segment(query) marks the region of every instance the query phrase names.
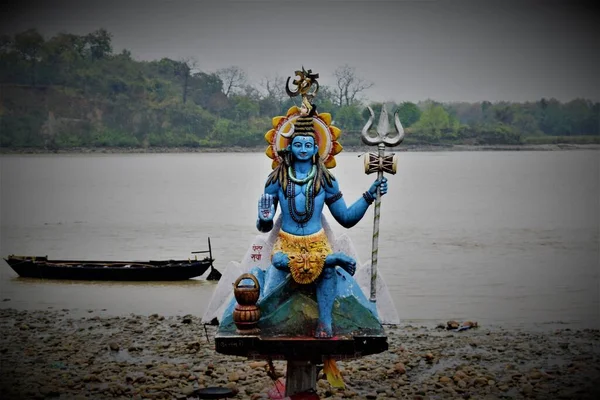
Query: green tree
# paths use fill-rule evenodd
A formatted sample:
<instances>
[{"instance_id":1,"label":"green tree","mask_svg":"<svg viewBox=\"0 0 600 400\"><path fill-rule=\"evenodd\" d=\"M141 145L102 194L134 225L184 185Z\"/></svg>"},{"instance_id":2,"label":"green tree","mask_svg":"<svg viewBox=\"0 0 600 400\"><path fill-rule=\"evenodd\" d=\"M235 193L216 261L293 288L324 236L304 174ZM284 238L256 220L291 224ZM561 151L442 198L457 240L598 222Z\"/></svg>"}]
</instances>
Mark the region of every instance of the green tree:
<instances>
[{"instance_id":1,"label":"green tree","mask_svg":"<svg viewBox=\"0 0 600 400\"><path fill-rule=\"evenodd\" d=\"M36 75L38 62L40 61L41 55L41 50L44 43L44 38L36 29L30 29L29 30L16 34L14 40L14 47L15 49L25 62L29 70L29 78L32 85L36 86Z\"/></svg>"},{"instance_id":2,"label":"green tree","mask_svg":"<svg viewBox=\"0 0 600 400\"><path fill-rule=\"evenodd\" d=\"M0 78L3 102L0 111L0 145L12 147L32 146L54 148L80 146L261 146L273 116L284 115L291 106L299 104L299 98L289 98L284 90L283 78L276 77L267 81L267 87L261 92L245 82L245 72L235 67L218 70L228 78L226 84L218 74L199 71L185 58L179 61L164 58L158 61L136 61L128 50L113 55L110 33L103 29L84 35L61 33L46 40L34 28L14 35L0 35ZM488 144L527 143L595 143L599 137L578 137L582 135L600 135L600 103L578 98L563 104L555 99L542 99L538 102L522 103L498 102L465 103L441 103L431 100L417 103L405 102L398 106L400 120L407 129L407 142ZM369 83L357 77L352 67L339 68L333 86L321 85L316 101L318 111L331 113L334 123L351 134L342 139L345 144L360 144L359 131L370 114L360 106L362 97ZM383 104L372 101L371 105L378 117ZM386 103L389 114L395 111L396 104Z\"/></svg>"},{"instance_id":3,"label":"green tree","mask_svg":"<svg viewBox=\"0 0 600 400\"><path fill-rule=\"evenodd\" d=\"M376 117L380 115L382 107L383 107L383 103L377 102L373 102L369 104L369 106L373 111L373 112ZM362 117L365 122L369 119L371 115L369 109L365 107L362 112ZM375 123L377 122L376 120Z\"/></svg>"},{"instance_id":4,"label":"green tree","mask_svg":"<svg viewBox=\"0 0 600 400\"><path fill-rule=\"evenodd\" d=\"M569 125L570 125L561 103L556 99L553 98L549 100L541 99L539 103L540 111L539 115L540 115L539 125L541 130L547 135L558 136L565 135L569 135L571 130Z\"/></svg>"},{"instance_id":5,"label":"green tree","mask_svg":"<svg viewBox=\"0 0 600 400\"><path fill-rule=\"evenodd\" d=\"M40 79L47 84L53 84L64 85L71 84L77 70L84 67L86 38L81 36L65 33L60 33L45 42L42 51L42 62L44 67L40 75Z\"/></svg>"},{"instance_id":6,"label":"green tree","mask_svg":"<svg viewBox=\"0 0 600 400\"><path fill-rule=\"evenodd\" d=\"M317 112L327 112L334 116L338 113L339 107L336 103L336 98L334 90L330 86L326 85L320 85L317 99L316 103L318 107ZM290 104L287 108L284 102L284 109L280 110L284 113L293 104Z\"/></svg>"},{"instance_id":7,"label":"green tree","mask_svg":"<svg viewBox=\"0 0 600 400\"><path fill-rule=\"evenodd\" d=\"M420 119L421 115L421 111L415 103L409 102L402 102L398 108L398 115L403 127L409 127L415 124Z\"/></svg>"},{"instance_id":8,"label":"green tree","mask_svg":"<svg viewBox=\"0 0 600 400\"><path fill-rule=\"evenodd\" d=\"M194 103L212 112L219 112L220 110L217 106L216 108L213 99L215 95L222 94L223 84L217 74L212 73L198 72L191 77L190 86Z\"/></svg>"},{"instance_id":9,"label":"green tree","mask_svg":"<svg viewBox=\"0 0 600 400\"><path fill-rule=\"evenodd\" d=\"M238 121L246 120L252 117L255 117L259 115L259 107L258 103L246 96L233 96L232 99L233 103L234 119Z\"/></svg>"},{"instance_id":10,"label":"green tree","mask_svg":"<svg viewBox=\"0 0 600 400\"><path fill-rule=\"evenodd\" d=\"M356 130L362 128L363 120L361 113L357 105L350 105L348 106L343 106L339 108L335 115L335 120L337 126L344 130Z\"/></svg>"},{"instance_id":11,"label":"green tree","mask_svg":"<svg viewBox=\"0 0 600 400\"><path fill-rule=\"evenodd\" d=\"M425 138L436 141L443 138L451 138L456 136L460 125L456 119L452 118L444 108L443 106L436 104L430 104L422 113L419 120L412 126L412 131Z\"/></svg>"},{"instance_id":12,"label":"green tree","mask_svg":"<svg viewBox=\"0 0 600 400\"><path fill-rule=\"evenodd\" d=\"M483 116L482 107L480 103L452 102L445 105L446 110L458 120L462 124L473 124L482 122Z\"/></svg>"},{"instance_id":13,"label":"green tree","mask_svg":"<svg viewBox=\"0 0 600 400\"><path fill-rule=\"evenodd\" d=\"M512 123L513 128L523 136L536 136L543 135L543 132L540 130L538 122L534 115L521 111L514 116Z\"/></svg>"},{"instance_id":14,"label":"green tree","mask_svg":"<svg viewBox=\"0 0 600 400\"><path fill-rule=\"evenodd\" d=\"M599 103L594 103L589 100L579 98L570 101L563 105L563 111L568 121L568 131L564 134L571 135L599 135L600 122Z\"/></svg>"},{"instance_id":15,"label":"green tree","mask_svg":"<svg viewBox=\"0 0 600 400\"><path fill-rule=\"evenodd\" d=\"M97 60L102 59L111 55L112 51L112 35L107 30L103 29L99 29L91 33L86 36L86 40L89 47L90 56L93 60Z\"/></svg>"}]
</instances>

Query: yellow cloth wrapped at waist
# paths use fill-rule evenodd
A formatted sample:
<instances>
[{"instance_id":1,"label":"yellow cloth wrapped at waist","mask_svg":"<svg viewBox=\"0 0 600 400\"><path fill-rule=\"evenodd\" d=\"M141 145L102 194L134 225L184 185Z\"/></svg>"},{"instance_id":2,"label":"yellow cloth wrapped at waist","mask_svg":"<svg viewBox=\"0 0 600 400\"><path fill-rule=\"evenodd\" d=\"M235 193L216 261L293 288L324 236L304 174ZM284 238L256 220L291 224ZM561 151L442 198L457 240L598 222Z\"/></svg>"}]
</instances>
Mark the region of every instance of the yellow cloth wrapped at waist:
<instances>
[{"instance_id":1,"label":"yellow cloth wrapped at waist","mask_svg":"<svg viewBox=\"0 0 600 400\"><path fill-rule=\"evenodd\" d=\"M314 282L320 275L324 267L326 256L332 253L327 236L322 228L321 230L313 234L304 236L298 236L287 233L283 231L279 232L278 237L274 245L271 256L278 252L282 252L288 255L290 272L295 282L302 284L308 284Z\"/></svg>"}]
</instances>

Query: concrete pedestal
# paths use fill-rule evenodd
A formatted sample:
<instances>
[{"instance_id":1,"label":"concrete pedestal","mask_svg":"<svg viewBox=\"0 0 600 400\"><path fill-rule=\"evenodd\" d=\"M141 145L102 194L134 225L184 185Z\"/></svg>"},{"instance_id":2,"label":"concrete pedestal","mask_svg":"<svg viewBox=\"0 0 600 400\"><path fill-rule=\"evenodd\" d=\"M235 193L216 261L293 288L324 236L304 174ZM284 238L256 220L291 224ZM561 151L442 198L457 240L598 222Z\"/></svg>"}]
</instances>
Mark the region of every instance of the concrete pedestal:
<instances>
[{"instance_id":1,"label":"concrete pedestal","mask_svg":"<svg viewBox=\"0 0 600 400\"><path fill-rule=\"evenodd\" d=\"M387 336L383 335L367 335L339 336L329 339L324 339L308 337L263 337L255 335L241 335L233 333L218 333L215 337L215 350L219 353L223 354L241 356L257 360L262 359L308 361L318 364L322 363L324 359L329 358L336 360L356 359L367 355L380 353L388 350Z\"/></svg>"}]
</instances>

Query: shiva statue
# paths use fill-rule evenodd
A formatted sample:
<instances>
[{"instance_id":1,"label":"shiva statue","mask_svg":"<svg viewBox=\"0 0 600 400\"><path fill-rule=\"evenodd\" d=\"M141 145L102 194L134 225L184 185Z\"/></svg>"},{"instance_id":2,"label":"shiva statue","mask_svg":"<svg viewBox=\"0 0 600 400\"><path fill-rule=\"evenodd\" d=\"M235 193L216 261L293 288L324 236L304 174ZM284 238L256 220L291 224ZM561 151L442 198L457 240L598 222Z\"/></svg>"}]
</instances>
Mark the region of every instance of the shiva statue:
<instances>
[{"instance_id":1,"label":"shiva statue","mask_svg":"<svg viewBox=\"0 0 600 400\"><path fill-rule=\"evenodd\" d=\"M343 150L338 141L341 130L331 124L331 114L318 112L314 100L318 90L318 75L304 69L295 72L298 78L292 82L298 88L294 91L290 90L290 77L286 83L286 92L292 97L301 96L301 104L290 108L286 115L273 118L272 127L265 135L268 146L265 153L272 161L272 171L267 177L263 192L258 201L256 227L260 233L253 241L241 263L231 261L217 287L203 317L205 323L219 323L219 336L226 338L238 338L233 319L236 303L231 290L232 283L243 274L253 274L260 289L258 301L260 316L258 323L261 338L288 337L306 337L321 338L384 335L381 323L399 323L393 302L382 277L378 274L376 281L379 293L377 302L369 301L364 293L368 291L371 269L368 264L361 264L351 241L346 235L335 236L324 214L325 204L335 220L344 228L351 228L361 220L379 195L385 195L388 190L387 177L378 177L358 199L348 206L345 201L338 181L330 170L336 166L335 155ZM242 284L252 284L248 278Z\"/></svg>"},{"instance_id":2,"label":"shiva statue","mask_svg":"<svg viewBox=\"0 0 600 400\"><path fill-rule=\"evenodd\" d=\"M215 350L219 353L266 360L283 359L287 361L285 396L316 391L317 365L323 363L323 372L331 386L341 388L345 385L335 361L375 354L388 350L387 338L382 324L398 324L399 319L385 281L376 269L379 207L381 196L388 192L388 183L382 172L395 173L395 161L384 154L376 155L370 153L364 167L366 173L377 171L378 175L367 191L349 206L345 202L339 183L330 170L336 166L335 156L343 149L338 140L342 130L332 125L330 113L319 113L313 101L318 91L318 75L302 68L293 82L297 90L289 90L290 78L286 81L286 92L292 97L301 95L301 104L290 108L286 115L273 118L272 127L265 135L268 146L265 153L272 160L270 172L258 201L256 227L259 231L241 262L230 262L220 280L202 319L205 324L219 324L215 339ZM335 220L346 229L359 223L373 202L374 225L372 263L361 264L351 241L346 235L335 236L324 214L326 205ZM373 116L371 109L371 116L363 134L364 143L377 142L378 147L395 143L385 128L387 117L383 112L377 132L384 132L381 146L377 138L367 136ZM371 299L364 294L371 288Z\"/></svg>"},{"instance_id":3,"label":"shiva statue","mask_svg":"<svg viewBox=\"0 0 600 400\"><path fill-rule=\"evenodd\" d=\"M281 203L282 222L272 253L272 266L266 270L264 293L268 293L290 274L295 282L302 285L315 283L319 315L315 337L332 337L332 311L336 282L334 278L336 265L352 276L356 269L356 262L352 257L340 252L333 253L321 223L321 215L326 204L333 216L344 228L350 228L360 221L375 198L379 187L382 195L387 193L387 179L376 180L364 194L349 207L345 203L338 181L325 166L319 155L313 123L316 106L310 102L309 96L303 96L300 116L288 132L290 144L280 154L283 160L267 178L264 192L258 203L258 216L256 225L259 231L268 233L272 228L277 206Z\"/></svg>"}]
</instances>

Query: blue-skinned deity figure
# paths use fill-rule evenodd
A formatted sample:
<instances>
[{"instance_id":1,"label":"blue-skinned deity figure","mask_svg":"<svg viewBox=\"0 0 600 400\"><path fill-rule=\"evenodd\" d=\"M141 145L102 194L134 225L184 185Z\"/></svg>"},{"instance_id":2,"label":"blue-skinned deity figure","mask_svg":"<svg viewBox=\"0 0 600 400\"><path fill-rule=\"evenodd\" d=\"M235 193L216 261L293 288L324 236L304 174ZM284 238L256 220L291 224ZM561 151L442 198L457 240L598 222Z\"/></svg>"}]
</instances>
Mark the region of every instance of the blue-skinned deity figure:
<instances>
[{"instance_id":1,"label":"blue-skinned deity figure","mask_svg":"<svg viewBox=\"0 0 600 400\"><path fill-rule=\"evenodd\" d=\"M321 136L315 130L316 107L305 97L295 117L282 134L286 144L277 154L280 161L266 179L263 193L258 200L256 227L261 234L255 239L241 264L230 265L224 274L203 319L206 323L218 319L222 329L236 329L230 318L236 302L225 294L231 291L231 282L244 272L249 272L256 276L260 286L260 296L258 302L262 315L258 324L263 335L306 336L325 338L341 335L380 330L382 322L398 323L396 312L383 280L378 278L380 298L377 304L368 300L363 292L369 283L368 266L359 265L353 245L347 237L335 238L323 214L326 205L335 220L345 228L351 228L363 218L379 191L382 196L388 192L387 178L375 180L366 192L350 205L346 204L338 181L326 165L321 155L319 143ZM279 218L274 218L279 210ZM385 317L380 316L382 309Z\"/></svg>"}]
</instances>

